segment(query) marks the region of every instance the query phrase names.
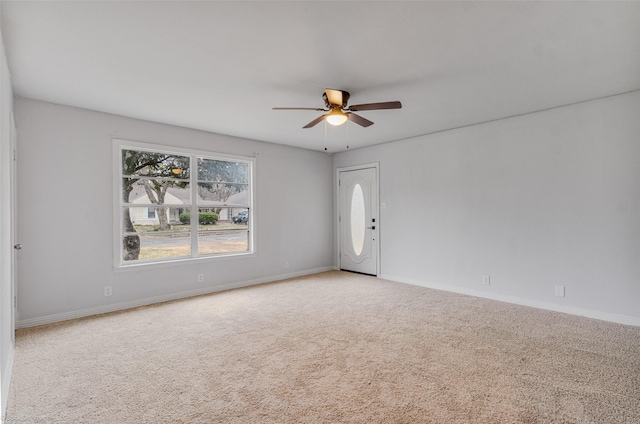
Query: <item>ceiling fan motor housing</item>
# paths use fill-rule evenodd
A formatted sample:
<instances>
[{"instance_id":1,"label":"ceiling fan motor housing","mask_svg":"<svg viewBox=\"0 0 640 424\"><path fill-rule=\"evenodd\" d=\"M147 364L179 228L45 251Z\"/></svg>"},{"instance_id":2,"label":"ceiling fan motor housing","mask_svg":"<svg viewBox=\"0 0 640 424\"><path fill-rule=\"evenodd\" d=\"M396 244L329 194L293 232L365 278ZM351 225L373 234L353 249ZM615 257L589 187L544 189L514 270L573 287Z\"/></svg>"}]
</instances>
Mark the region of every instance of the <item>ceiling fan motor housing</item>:
<instances>
[{"instance_id":1,"label":"ceiling fan motor housing","mask_svg":"<svg viewBox=\"0 0 640 424\"><path fill-rule=\"evenodd\" d=\"M326 107L329 109L334 109L338 108L342 109L346 109L348 101L350 97L350 93L346 91L340 90L342 94L342 104L332 104L329 100L326 91L322 94L323 99Z\"/></svg>"}]
</instances>

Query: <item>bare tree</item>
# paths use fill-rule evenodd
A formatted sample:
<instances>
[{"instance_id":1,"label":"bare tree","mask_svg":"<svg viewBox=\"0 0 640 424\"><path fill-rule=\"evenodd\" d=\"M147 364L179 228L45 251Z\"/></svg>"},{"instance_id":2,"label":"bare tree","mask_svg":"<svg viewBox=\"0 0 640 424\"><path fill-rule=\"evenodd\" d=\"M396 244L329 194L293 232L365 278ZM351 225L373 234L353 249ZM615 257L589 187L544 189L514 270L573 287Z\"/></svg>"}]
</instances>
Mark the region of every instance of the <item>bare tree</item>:
<instances>
[{"instance_id":1,"label":"bare tree","mask_svg":"<svg viewBox=\"0 0 640 424\"><path fill-rule=\"evenodd\" d=\"M172 186L172 185L166 182L160 182L156 180L140 180L150 201L150 202L159 206L164 204L165 198L168 188ZM158 219L160 230L164 230L169 229L168 208L162 207L156 207L156 216Z\"/></svg>"},{"instance_id":2,"label":"bare tree","mask_svg":"<svg viewBox=\"0 0 640 424\"><path fill-rule=\"evenodd\" d=\"M167 208L163 206L168 188L173 187L185 188L188 184L189 176L189 158L170 154L130 150L122 150L123 202L128 203L135 184L142 184L151 204L158 205L156 212L161 230L169 228ZM129 209L125 209L123 218L124 222L123 253L123 260L138 260L140 247L140 241L132 222Z\"/></svg>"}]
</instances>

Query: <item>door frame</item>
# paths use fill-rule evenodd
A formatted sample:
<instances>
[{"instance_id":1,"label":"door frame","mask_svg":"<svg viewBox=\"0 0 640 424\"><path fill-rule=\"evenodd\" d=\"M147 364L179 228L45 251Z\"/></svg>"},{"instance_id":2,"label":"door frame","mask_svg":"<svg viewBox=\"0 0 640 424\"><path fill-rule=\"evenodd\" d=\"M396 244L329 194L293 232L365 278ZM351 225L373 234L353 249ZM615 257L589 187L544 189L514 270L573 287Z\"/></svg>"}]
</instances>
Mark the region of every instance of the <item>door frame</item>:
<instances>
[{"instance_id":1,"label":"door frame","mask_svg":"<svg viewBox=\"0 0 640 424\"><path fill-rule=\"evenodd\" d=\"M340 191L340 173L344 172L360 170L371 168L376 168L375 187L377 202L372 206L376 209L372 211L372 215L377 217L376 223L377 231L376 243L373 247L376 251L376 277L380 277L381 263L381 236L380 197L380 166L379 162L378 162L336 168L334 189L336 202L334 218L335 226L335 253L334 258L337 270L341 270L341 236L340 213L341 208Z\"/></svg>"},{"instance_id":2,"label":"door frame","mask_svg":"<svg viewBox=\"0 0 640 424\"><path fill-rule=\"evenodd\" d=\"M14 246L18 243L17 206L17 131L13 111L10 115L10 165L10 199L11 207L10 216L11 226L10 230L11 248L11 262L10 266L11 280L10 294L11 298L11 341L15 349L15 335L17 316L17 288L18 266L18 253Z\"/></svg>"}]
</instances>

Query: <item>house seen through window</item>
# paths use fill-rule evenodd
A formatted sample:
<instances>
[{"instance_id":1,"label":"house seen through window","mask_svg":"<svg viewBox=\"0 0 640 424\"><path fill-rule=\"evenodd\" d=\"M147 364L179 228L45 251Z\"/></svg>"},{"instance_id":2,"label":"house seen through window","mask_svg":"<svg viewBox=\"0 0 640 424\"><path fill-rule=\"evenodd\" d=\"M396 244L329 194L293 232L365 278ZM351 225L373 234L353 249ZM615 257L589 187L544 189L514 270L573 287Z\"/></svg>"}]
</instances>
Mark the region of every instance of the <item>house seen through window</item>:
<instances>
[{"instance_id":1,"label":"house seen through window","mask_svg":"<svg viewBox=\"0 0 640 424\"><path fill-rule=\"evenodd\" d=\"M118 202L120 219L119 242L120 246L119 265L234 254L249 253L253 251L251 220L252 207L251 203L253 159L247 158L235 158L216 155L186 152L175 149L168 151L143 147L129 147L123 144L119 148L120 190Z\"/></svg>"}]
</instances>

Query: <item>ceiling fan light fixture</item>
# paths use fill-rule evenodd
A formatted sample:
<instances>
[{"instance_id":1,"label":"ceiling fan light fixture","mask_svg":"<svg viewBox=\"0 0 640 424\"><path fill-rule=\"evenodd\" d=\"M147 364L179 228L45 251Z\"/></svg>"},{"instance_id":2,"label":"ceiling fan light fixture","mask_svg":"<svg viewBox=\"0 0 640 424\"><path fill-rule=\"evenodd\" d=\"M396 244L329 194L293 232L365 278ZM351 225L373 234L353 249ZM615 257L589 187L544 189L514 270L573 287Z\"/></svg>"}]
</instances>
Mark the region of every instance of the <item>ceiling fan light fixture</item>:
<instances>
[{"instance_id":1,"label":"ceiling fan light fixture","mask_svg":"<svg viewBox=\"0 0 640 424\"><path fill-rule=\"evenodd\" d=\"M334 109L326 115L325 116L326 121L330 124L334 126L338 126L344 124L348 119L347 115L339 109Z\"/></svg>"},{"instance_id":2,"label":"ceiling fan light fixture","mask_svg":"<svg viewBox=\"0 0 640 424\"><path fill-rule=\"evenodd\" d=\"M329 112L319 116L301 128L305 129L312 128L324 120L333 126L339 126L349 121L362 127L368 127L374 124L373 122L353 112L362 111L392 109L400 109L402 106L400 101L391 101L374 103L358 104L347 107L347 103L349 99L350 95L347 91L331 89L326 89L322 96L325 103L325 108L289 107L284 108L280 107L272 108L275 110L312 110Z\"/></svg>"}]
</instances>

